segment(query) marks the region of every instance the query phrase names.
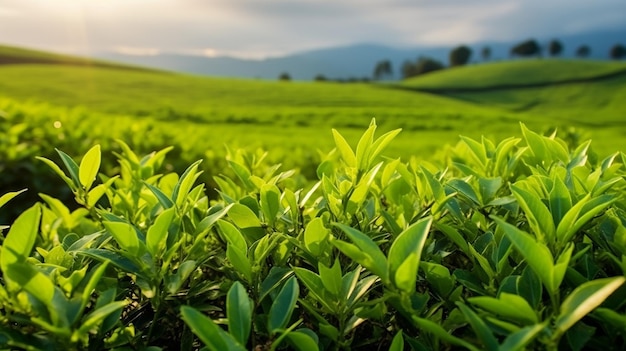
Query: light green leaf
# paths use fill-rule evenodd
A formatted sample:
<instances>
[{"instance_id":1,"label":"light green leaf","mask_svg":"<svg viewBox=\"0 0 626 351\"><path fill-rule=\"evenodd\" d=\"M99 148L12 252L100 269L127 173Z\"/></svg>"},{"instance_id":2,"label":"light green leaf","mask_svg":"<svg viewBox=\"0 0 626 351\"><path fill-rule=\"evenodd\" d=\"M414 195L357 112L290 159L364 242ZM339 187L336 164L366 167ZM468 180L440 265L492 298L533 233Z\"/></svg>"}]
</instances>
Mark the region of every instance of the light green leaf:
<instances>
[{"instance_id":1,"label":"light green leaf","mask_svg":"<svg viewBox=\"0 0 626 351\"><path fill-rule=\"evenodd\" d=\"M78 334L85 334L93 331L95 333L98 331L97 326L107 318L111 314L125 307L129 303L126 301L115 301L99 308L94 311L85 317L83 321L82 321L78 330Z\"/></svg>"},{"instance_id":2,"label":"light green leaf","mask_svg":"<svg viewBox=\"0 0 626 351\"><path fill-rule=\"evenodd\" d=\"M248 248L247 242L241 232L232 224L226 221L220 219L217 222L221 234L224 240L238 249L243 252L247 252Z\"/></svg>"},{"instance_id":3,"label":"light green leaf","mask_svg":"<svg viewBox=\"0 0 626 351\"><path fill-rule=\"evenodd\" d=\"M209 350L214 351L243 351L247 350L243 346L238 344L234 338L223 330L212 320L190 306L181 306L181 312L182 318L191 329L193 333L199 337L202 342L206 345Z\"/></svg>"},{"instance_id":4,"label":"light green leaf","mask_svg":"<svg viewBox=\"0 0 626 351\"><path fill-rule=\"evenodd\" d=\"M340 262L336 258L335 262L331 268L326 267L323 263L319 262L318 266L320 277L325 288L332 294L338 298L341 288L342 284L342 275Z\"/></svg>"},{"instance_id":5,"label":"light green leaf","mask_svg":"<svg viewBox=\"0 0 626 351\"><path fill-rule=\"evenodd\" d=\"M373 118L369 126L360 139L357 145L356 152L356 158L357 166L359 170L365 170L368 165L369 158L369 154L373 143L373 136L376 129L376 124Z\"/></svg>"},{"instance_id":6,"label":"light green leaf","mask_svg":"<svg viewBox=\"0 0 626 351\"><path fill-rule=\"evenodd\" d=\"M61 150L55 149L61 158L61 159L69 173L72 181L73 189L81 189L81 184L79 176L79 167L72 158Z\"/></svg>"},{"instance_id":7,"label":"light green leaf","mask_svg":"<svg viewBox=\"0 0 626 351\"><path fill-rule=\"evenodd\" d=\"M76 185L74 183L71 178L66 175L57 164L50 160L43 157L34 157L37 159L43 162L51 168L56 174L60 176L63 181L70 187L70 189L74 190L76 189Z\"/></svg>"},{"instance_id":8,"label":"light green leaf","mask_svg":"<svg viewBox=\"0 0 626 351\"><path fill-rule=\"evenodd\" d=\"M534 340L537 335L546 327L542 324L535 324L537 325L528 326L521 329L513 333L508 335L504 341L499 347L499 351L520 351L524 350L527 345Z\"/></svg>"},{"instance_id":9,"label":"light green leaf","mask_svg":"<svg viewBox=\"0 0 626 351\"><path fill-rule=\"evenodd\" d=\"M168 230L174 218L175 212L175 208L170 208L159 214L154 223L148 228L146 239L146 244L148 251L154 259L158 258L163 251L165 250L167 241Z\"/></svg>"},{"instance_id":10,"label":"light green leaf","mask_svg":"<svg viewBox=\"0 0 626 351\"><path fill-rule=\"evenodd\" d=\"M304 236L304 244L306 249L313 255L318 256L321 254L321 249L323 244L327 239L329 235L329 230L325 227L322 219L318 217L310 221L307 225L305 229Z\"/></svg>"},{"instance_id":11,"label":"light green leaf","mask_svg":"<svg viewBox=\"0 0 626 351\"><path fill-rule=\"evenodd\" d=\"M552 255L548 248L543 244L538 242L527 233L506 222L502 219L496 216L490 216L502 229L509 239L522 255L525 259L527 263L541 280L551 295L557 293L558 287L554 285L553 275L554 265L554 260Z\"/></svg>"},{"instance_id":12,"label":"light green leaf","mask_svg":"<svg viewBox=\"0 0 626 351\"><path fill-rule=\"evenodd\" d=\"M340 223L333 224L340 229L354 242L356 246L337 240L333 240L332 243L345 254L380 277L383 281L387 282L389 281L388 277L387 260L383 253L373 240L366 235L354 228Z\"/></svg>"},{"instance_id":13,"label":"light green leaf","mask_svg":"<svg viewBox=\"0 0 626 351\"><path fill-rule=\"evenodd\" d=\"M415 290L415 286L421 253L432 224L432 217L426 217L418 221L410 226L395 239L389 251L388 266L389 275L392 277L395 284L400 290L410 293Z\"/></svg>"},{"instance_id":14,"label":"light green leaf","mask_svg":"<svg viewBox=\"0 0 626 351\"><path fill-rule=\"evenodd\" d=\"M38 234L38 229L40 221L41 211L40 204L36 204L22 213L15 221L11 227L0 249L0 267L5 274L9 274L7 272L9 265L18 262L24 262L29 257Z\"/></svg>"},{"instance_id":15,"label":"light green leaf","mask_svg":"<svg viewBox=\"0 0 626 351\"><path fill-rule=\"evenodd\" d=\"M497 351L499 347L498 346L498 342L490 328L487 325L474 311L464 304L460 302L456 302L457 305L461 311L484 346L486 350L491 351Z\"/></svg>"},{"instance_id":16,"label":"light green leaf","mask_svg":"<svg viewBox=\"0 0 626 351\"><path fill-rule=\"evenodd\" d=\"M138 259L141 255L143 250L138 237L137 230L134 226L128 223L124 222L103 221L103 224L107 230L115 239L121 248L136 256Z\"/></svg>"},{"instance_id":17,"label":"light green leaf","mask_svg":"<svg viewBox=\"0 0 626 351\"><path fill-rule=\"evenodd\" d=\"M296 279L292 275L285 283L283 287L276 297L270 309L268 320L268 331L272 334L274 334L285 328L291 317L294 310L299 293L299 287Z\"/></svg>"},{"instance_id":18,"label":"light green leaf","mask_svg":"<svg viewBox=\"0 0 626 351\"><path fill-rule=\"evenodd\" d=\"M537 315L535 311L524 298L517 295L502 292L498 298L494 298L489 296L481 296L468 298L467 301L472 304L492 313L510 320L530 325L531 324L535 324L539 322Z\"/></svg>"},{"instance_id":19,"label":"light green leaf","mask_svg":"<svg viewBox=\"0 0 626 351\"><path fill-rule=\"evenodd\" d=\"M454 336L448 331L438 324L434 322L424 318L417 317L415 314L411 316L413 322L421 329L426 332L430 333L442 340L451 344L464 347L471 351L479 351L481 350L468 342L464 340Z\"/></svg>"},{"instance_id":20,"label":"light green leaf","mask_svg":"<svg viewBox=\"0 0 626 351\"><path fill-rule=\"evenodd\" d=\"M554 181L554 185L549 195L550 212L552 213L553 219L553 223L558 227L566 213L570 210L572 206L572 202L570 194L568 189L560 177L556 177ZM557 237L559 237L558 232L557 228Z\"/></svg>"},{"instance_id":21,"label":"light green leaf","mask_svg":"<svg viewBox=\"0 0 626 351\"><path fill-rule=\"evenodd\" d=\"M307 333L300 331L294 331L287 334L287 338L291 344L294 348L300 351L312 351L319 350L318 344L312 336Z\"/></svg>"},{"instance_id":22,"label":"light green leaf","mask_svg":"<svg viewBox=\"0 0 626 351\"><path fill-rule=\"evenodd\" d=\"M550 211L537 195L527 191L516 185L511 185L511 190L526 215L530 226L539 242L546 243L555 243L555 225Z\"/></svg>"},{"instance_id":23,"label":"light green leaf","mask_svg":"<svg viewBox=\"0 0 626 351\"><path fill-rule=\"evenodd\" d=\"M403 351L404 349L404 341L402 333L402 330L400 330L395 335L389 348L389 351Z\"/></svg>"},{"instance_id":24,"label":"light green leaf","mask_svg":"<svg viewBox=\"0 0 626 351\"><path fill-rule=\"evenodd\" d=\"M577 287L561 304L560 313L557 317L555 323L555 327L556 331L553 337L556 340L578 321L604 302L608 297L626 281L626 277L621 276L598 279L584 283Z\"/></svg>"},{"instance_id":25,"label":"light green leaf","mask_svg":"<svg viewBox=\"0 0 626 351\"><path fill-rule=\"evenodd\" d=\"M182 207L189 193L198 177L203 173L198 171L198 167L202 160L198 160L188 167L185 171L181 176L178 182L173 189L172 198L175 202L178 207Z\"/></svg>"},{"instance_id":26,"label":"light green leaf","mask_svg":"<svg viewBox=\"0 0 626 351\"><path fill-rule=\"evenodd\" d=\"M247 343L251 328L252 318L252 310L253 308L251 299L248 296L244 287L240 282L236 281L229 290L226 302L227 315L230 334L242 345L246 345Z\"/></svg>"},{"instance_id":27,"label":"light green leaf","mask_svg":"<svg viewBox=\"0 0 626 351\"><path fill-rule=\"evenodd\" d=\"M272 184L266 184L261 187L260 196L260 205L266 220L270 226L273 226L278 212L280 208L280 191L276 185Z\"/></svg>"},{"instance_id":28,"label":"light green leaf","mask_svg":"<svg viewBox=\"0 0 626 351\"><path fill-rule=\"evenodd\" d=\"M341 135L336 129L332 129L333 136L336 146L340 153L343 159L347 166L352 167L357 167L357 160L355 155L352 149L345 139Z\"/></svg>"},{"instance_id":29,"label":"light green leaf","mask_svg":"<svg viewBox=\"0 0 626 351\"><path fill-rule=\"evenodd\" d=\"M226 256L233 266L244 278L248 282L252 282L252 269L249 260L247 256L246 251L240 249L232 244L228 244L227 247Z\"/></svg>"},{"instance_id":30,"label":"light green leaf","mask_svg":"<svg viewBox=\"0 0 626 351\"><path fill-rule=\"evenodd\" d=\"M384 134L377 139L372 145L370 149L368 164L372 164L375 160L375 159L388 145L403 129L395 129Z\"/></svg>"},{"instance_id":31,"label":"light green leaf","mask_svg":"<svg viewBox=\"0 0 626 351\"><path fill-rule=\"evenodd\" d=\"M256 214L246 206L238 203L235 203L231 208L227 216L240 228L261 227L261 223Z\"/></svg>"},{"instance_id":32,"label":"light green leaf","mask_svg":"<svg viewBox=\"0 0 626 351\"><path fill-rule=\"evenodd\" d=\"M85 154L81 161L79 169L79 179L84 189L88 191L96 178L98 172L100 167L101 157L100 145L95 145Z\"/></svg>"},{"instance_id":33,"label":"light green leaf","mask_svg":"<svg viewBox=\"0 0 626 351\"><path fill-rule=\"evenodd\" d=\"M28 189L24 189L19 191L13 192L9 192L5 194L0 197L0 207L1 207L7 203L9 201L18 195L26 191Z\"/></svg>"}]
</instances>

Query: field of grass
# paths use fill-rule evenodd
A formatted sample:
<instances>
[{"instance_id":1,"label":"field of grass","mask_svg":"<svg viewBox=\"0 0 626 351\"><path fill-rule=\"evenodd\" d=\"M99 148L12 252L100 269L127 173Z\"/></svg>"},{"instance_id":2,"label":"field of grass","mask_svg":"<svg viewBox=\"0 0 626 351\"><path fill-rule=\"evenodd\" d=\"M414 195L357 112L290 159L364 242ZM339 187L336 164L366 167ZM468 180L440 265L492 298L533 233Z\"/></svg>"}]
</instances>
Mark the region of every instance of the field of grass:
<instances>
[{"instance_id":1,"label":"field of grass","mask_svg":"<svg viewBox=\"0 0 626 351\"><path fill-rule=\"evenodd\" d=\"M36 172L31 164L35 155L53 156L53 148L58 147L78 156L98 142L106 149L117 150L113 139L122 139L137 151L146 153L170 145L174 146L171 168L177 170L199 159L204 159L202 180L208 183L225 168L226 145L231 149L244 148L253 152L258 149L269 150L268 162L284 164L284 168L299 168L309 179L315 176L315 165L334 145L330 128L338 128L350 143L355 143L364 128L375 118L382 132L402 127L402 132L389 147L389 153L407 159L412 156L429 160L447 144L456 143L460 134L478 139L482 135L498 140L514 135L520 136L519 121L538 132L559 128L562 137L579 144L581 138L593 138L593 151L603 156L626 145L625 113L626 109L626 80L623 76L550 86L442 94L426 93L387 84L347 84L328 82L288 82L207 78L157 71L128 70L124 68L62 64L0 64L0 123L5 131L0 147L3 161L0 168L4 176L0 189L10 191L27 186L20 183ZM603 75L625 69L623 63L549 60L531 60L488 64L448 70L401 83L410 87L421 80L435 82L438 87L456 87L473 82L475 86L516 82L558 81ZM9 177L6 169L15 169Z\"/></svg>"}]
</instances>

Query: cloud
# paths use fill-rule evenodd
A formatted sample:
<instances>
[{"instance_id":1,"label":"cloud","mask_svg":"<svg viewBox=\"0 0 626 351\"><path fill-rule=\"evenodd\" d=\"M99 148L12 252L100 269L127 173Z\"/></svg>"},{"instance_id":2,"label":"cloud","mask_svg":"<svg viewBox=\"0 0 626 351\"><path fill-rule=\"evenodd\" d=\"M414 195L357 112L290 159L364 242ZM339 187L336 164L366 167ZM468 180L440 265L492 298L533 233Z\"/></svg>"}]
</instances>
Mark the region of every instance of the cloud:
<instances>
[{"instance_id":1,"label":"cloud","mask_svg":"<svg viewBox=\"0 0 626 351\"><path fill-rule=\"evenodd\" d=\"M286 54L291 52L324 47L366 42L398 46L433 45L452 45L482 41L514 40L532 36L555 36L583 31L619 27L623 28L626 21L626 1L622 0L381 0L121 0L95 1L69 0L3 0L0 9L1 22L0 41L37 47L83 50L115 50L121 48L147 48L161 52L196 52L201 55L206 48L211 48L210 55L231 54L249 57Z\"/></svg>"}]
</instances>

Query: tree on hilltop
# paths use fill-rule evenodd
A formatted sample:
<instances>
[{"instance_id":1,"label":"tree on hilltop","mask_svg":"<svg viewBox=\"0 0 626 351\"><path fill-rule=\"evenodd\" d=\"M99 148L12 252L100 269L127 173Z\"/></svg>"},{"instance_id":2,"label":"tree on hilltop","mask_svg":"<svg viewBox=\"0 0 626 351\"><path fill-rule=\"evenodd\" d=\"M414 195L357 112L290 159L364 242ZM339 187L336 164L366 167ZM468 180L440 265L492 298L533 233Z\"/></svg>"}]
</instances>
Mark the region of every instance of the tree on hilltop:
<instances>
[{"instance_id":1,"label":"tree on hilltop","mask_svg":"<svg viewBox=\"0 0 626 351\"><path fill-rule=\"evenodd\" d=\"M563 44L558 40L555 39L551 40L549 44L548 49L550 56L554 56L552 57L558 56L562 53L563 49Z\"/></svg>"},{"instance_id":2,"label":"tree on hilltop","mask_svg":"<svg viewBox=\"0 0 626 351\"><path fill-rule=\"evenodd\" d=\"M384 60L378 62L375 67L373 75L374 80L380 80L393 75L392 65L390 60Z\"/></svg>"},{"instance_id":3,"label":"tree on hilltop","mask_svg":"<svg viewBox=\"0 0 626 351\"><path fill-rule=\"evenodd\" d=\"M625 57L626 57L626 48L624 45L620 44L616 44L611 48L610 52L610 56L612 59L619 60Z\"/></svg>"},{"instance_id":4,"label":"tree on hilltop","mask_svg":"<svg viewBox=\"0 0 626 351\"><path fill-rule=\"evenodd\" d=\"M462 45L455 48L450 52L449 57L450 66L460 66L464 65L468 63L472 53L472 51L468 46Z\"/></svg>"},{"instance_id":5,"label":"tree on hilltop","mask_svg":"<svg viewBox=\"0 0 626 351\"><path fill-rule=\"evenodd\" d=\"M289 81L291 80L291 76L286 72L284 72L280 74L278 78L281 81Z\"/></svg>"},{"instance_id":6,"label":"tree on hilltop","mask_svg":"<svg viewBox=\"0 0 626 351\"><path fill-rule=\"evenodd\" d=\"M527 40L522 42L512 47L510 52L511 56L517 56L526 57L535 56L539 56L541 52L540 46L536 40L532 39Z\"/></svg>"},{"instance_id":7,"label":"tree on hilltop","mask_svg":"<svg viewBox=\"0 0 626 351\"><path fill-rule=\"evenodd\" d=\"M490 59L491 55L491 48L487 46L486 46L482 48L481 52L481 56L483 60L483 61L487 61Z\"/></svg>"},{"instance_id":8,"label":"tree on hilltop","mask_svg":"<svg viewBox=\"0 0 626 351\"><path fill-rule=\"evenodd\" d=\"M416 62L405 61L402 67L402 74L404 79L439 70L444 68L444 65L440 62L434 59L427 57L419 57Z\"/></svg>"},{"instance_id":9,"label":"tree on hilltop","mask_svg":"<svg viewBox=\"0 0 626 351\"><path fill-rule=\"evenodd\" d=\"M590 47L586 45L582 45L576 49L576 56L581 58L585 58L589 56L591 51Z\"/></svg>"}]
</instances>

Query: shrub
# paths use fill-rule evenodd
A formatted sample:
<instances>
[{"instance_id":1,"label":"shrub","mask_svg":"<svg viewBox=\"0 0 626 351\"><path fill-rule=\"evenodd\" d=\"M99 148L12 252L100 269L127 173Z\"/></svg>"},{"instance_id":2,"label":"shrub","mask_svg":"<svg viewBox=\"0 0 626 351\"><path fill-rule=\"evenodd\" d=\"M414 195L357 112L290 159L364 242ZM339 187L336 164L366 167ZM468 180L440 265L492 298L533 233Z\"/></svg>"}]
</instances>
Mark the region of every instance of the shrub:
<instances>
[{"instance_id":1,"label":"shrub","mask_svg":"<svg viewBox=\"0 0 626 351\"><path fill-rule=\"evenodd\" d=\"M589 141L573 149L555 135L543 136L522 127L523 138L509 138L496 143L484 137L479 141L463 137L439 165L381 157L399 129L374 138L376 126L373 122L353 149L336 129L332 131L336 146L317 167L317 182L305 188L294 188L293 172L263 165L262 159L241 151L230 154L226 160L236 177L217 176L219 200L208 201L203 183L195 184L202 171L200 161L193 163L181 174L159 172L171 147L141 157L120 141L119 173L111 178L98 173L103 159L99 145L94 146L78 161L59 150L54 161L40 158L71 190L79 207L73 210L48 194L18 217L4 237L0 251L0 343L6 348L54 350L61 349L232 350L255 349L408 349L431 350L457 348L473 350L567 349L607 349L624 343L626 250L624 154L619 152L596 162L589 161ZM15 192L0 197L0 207L21 193Z\"/></svg>"}]
</instances>

